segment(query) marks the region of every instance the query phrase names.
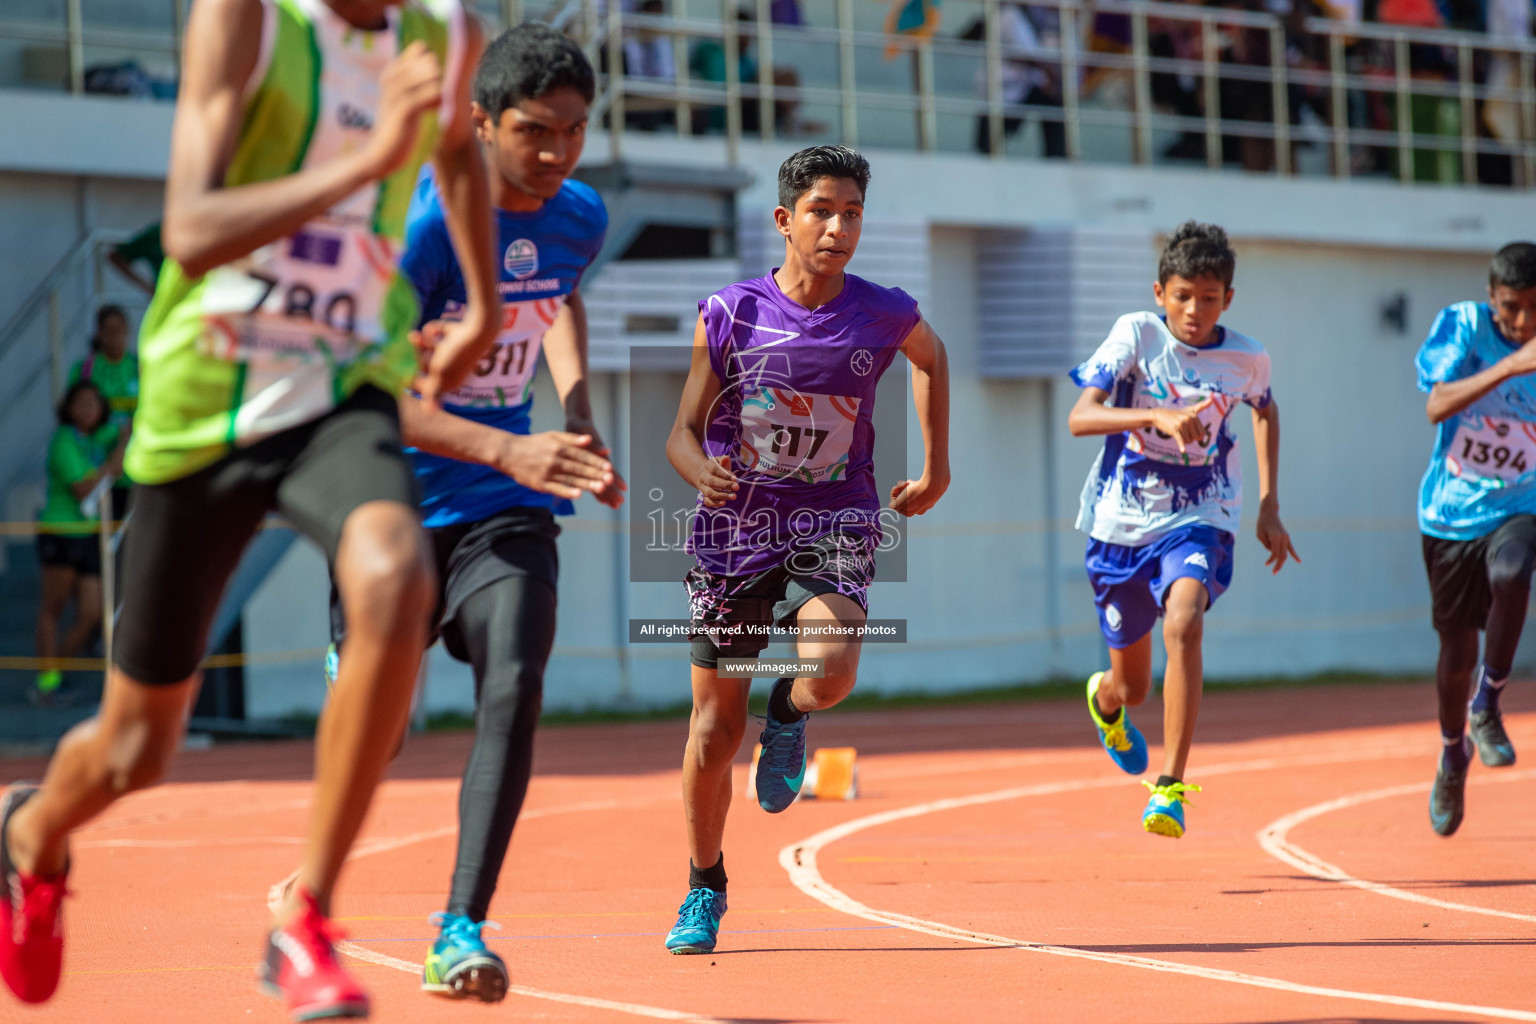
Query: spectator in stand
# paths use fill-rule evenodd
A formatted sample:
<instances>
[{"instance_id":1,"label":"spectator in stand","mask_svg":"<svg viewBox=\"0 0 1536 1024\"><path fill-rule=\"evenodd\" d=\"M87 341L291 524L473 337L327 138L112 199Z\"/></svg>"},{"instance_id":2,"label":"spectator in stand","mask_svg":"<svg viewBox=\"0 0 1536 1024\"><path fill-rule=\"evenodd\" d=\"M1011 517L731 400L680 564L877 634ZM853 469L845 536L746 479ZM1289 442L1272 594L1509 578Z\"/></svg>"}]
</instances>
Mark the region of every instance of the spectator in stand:
<instances>
[{"instance_id":1,"label":"spectator in stand","mask_svg":"<svg viewBox=\"0 0 1536 1024\"><path fill-rule=\"evenodd\" d=\"M108 304L98 311L96 332L92 339L91 352L71 369L68 380L71 385L81 381L93 382L107 403L112 424L120 432L125 442L131 431L132 419L137 407L139 390L139 363L136 354L128 350L130 331L126 312L120 307ZM125 513L130 481L119 471L112 495L112 517L120 521Z\"/></svg>"},{"instance_id":2,"label":"spectator in stand","mask_svg":"<svg viewBox=\"0 0 1536 1024\"><path fill-rule=\"evenodd\" d=\"M1196 74L1188 72L1173 73L1155 72L1150 75L1150 89L1153 102L1179 116L1187 118L1202 118L1204 114L1200 79ZM1151 57L1197 62L1202 59L1200 26L1193 22L1168 19L1149 19L1149 51ZM1205 160L1205 138L1202 131L1186 130L1163 152L1167 159Z\"/></svg>"},{"instance_id":3,"label":"spectator in stand","mask_svg":"<svg viewBox=\"0 0 1536 1024\"><path fill-rule=\"evenodd\" d=\"M109 254L109 260L117 270L147 294L153 295L164 258L160 235L162 225L158 221L149 225L130 238L114 247Z\"/></svg>"},{"instance_id":4,"label":"spectator in stand","mask_svg":"<svg viewBox=\"0 0 1536 1024\"><path fill-rule=\"evenodd\" d=\"M677 78L672 36L648 27L641 27L627 34L623 40L624 72L626 76L672 85ZM625 119L626 127L644 131L656 131L675 124L675 113L670 100L638 101L634 98L626 97L628 104L636 109L626 109ZM666 13L663 0L644 0L637 13L657 17Z\"/></svg>"},{"instance_id":5,"label":"spectator in stand","mask_svg":"<svg viewBox=\"0 0 1536 1024\"><path fill-rule=\"evenodd\" d=\"M47 458L47 501L38 523L37 546L42 569L42 593L35 631L36 653L43 666L36 678L35 698L46 703L61 686L62 674L56 659L73 657L85 647L102 621L101 565L96 507L85 508L82 504L105 476L120 476L126 437L112 422L106 398L91 380L79 380L68 388L58 407L59 424L50 441ZM59 623L72 598L75 603L75 620L61 643L58 638Z\"/></svg>"},{"instance_id":6,"label":"spectator in stand","mask_svg":"<svg viewBox=\"0 0 1536 1024\"><path fill-rule=\"evenodd\" d=\"M798 72L793 67L775 67L771 70L775 90L775 131L786 134L797 134L803 131L820 130L826 126L802 125L798 117ZM693 51L690 61L690 72L701 81L723 83L726 78L726 57L723 39L708 38L700 42ZM758 85L759 67L754 50L754 35L744 33L738 35L738 81L746 90ZM693 134L725 131L725 108L718 106L712 107L700 106L693 110ZM756 95L744 95L740 98L742 132L755 133L760 132L760 105ZM746 27L755 23L755 15L746 8L737 12L738 23Z\"/></svg>"},{"instance_id":7,"label":"spectator in stand","mask_svg":"<svg viewBox=\"0 0 1536 1024\"><path fill-rule=\"evenodd\" d=\"M1061 108L1063 104L1059 55L1061 42L1059 9L1053 7L1005 4L999 10L1000 41L1003 49L1001 75L1002 99L1005 104ZM1053 112L1040 115L1043 156L1050 158L1066 157L1066 132L1062 115ZM991 153L991 123L989 114L981 114L976 122L976 149L983 153ZM1024 117L1010 114L1003 121L1004 138L1011 136L1022 126ZM977 87L984 98L987 94L986 69L978 70ZM1024 59L1034 55L1043 59Z\"/></svg>"}]
</instances>

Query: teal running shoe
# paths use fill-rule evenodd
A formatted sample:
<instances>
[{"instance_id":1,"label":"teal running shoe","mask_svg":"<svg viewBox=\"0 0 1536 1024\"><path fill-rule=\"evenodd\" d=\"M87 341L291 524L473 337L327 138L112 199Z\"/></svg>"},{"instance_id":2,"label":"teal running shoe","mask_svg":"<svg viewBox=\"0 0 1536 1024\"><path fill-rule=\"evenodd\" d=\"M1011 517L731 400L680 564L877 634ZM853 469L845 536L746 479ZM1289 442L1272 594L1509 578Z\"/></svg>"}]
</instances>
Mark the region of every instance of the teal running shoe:
<instances>
[{"instance_id":1,"label":"teal running shoe","mask_svg":"<svg viewBox=\"0 0 1536 1024\"><path fill-rule=\"evenodd\" d=\"M474 998L486 1003L498 1003L506 996L510 982L508 971L502 958L488 949L480 934L484 927L500 927L492 922L475 922L462 915L439 912L430 917L431 924L440 926L440 933L424 964L421 990L457 999Z\"/></svg>"},{"instance_id":2,"label":"teal running shoe","mask_svg":"<svg viewBox=\"0 0 1536 1024\"><path fill-rule=\"evenodd\" d=\"M1201 786L1177 782L1161 786L1143 780L1143 784L1151 791L1152 795L1143 815L1143 827L1146 832L1176 838L1182 837L1185 832L1184 805L1187 801L1187 792L1200 791Z\"/></svg>"},{"instance_id":3,"label":"teal running shoe","mask_svg":"<svg viewBox=\"0 0 1536 1024\"><path fill-rule=\"evenodd\" d=\"M668 934L665 941L666 948L675 955L702 954L715 950L719 925L727 909L727 897L725 892L704 888L692 888L680 908L677 922Z\"/></svg>"},{"instance_id":4,"label":"teal running shoe","mask_svg":"<svg viewBox=\"0 0 1536 1024\"><path fill-rule=\"evenodd\" d=\"M806 756L805 729L810 715L805 715L797 723L785 724L776 721L769 712L765 718L765 726L759 738L762 751L758 761L755 782L759 804L766 811L777 814L788 808L798 797L806 772Z\"/></svg>"},{"instance_id":5,"label":"teal running shoe","mask_svg":"<svg viewBox=\"0 0 1536 1024\"><path fill-rule=\"evenodd\" d=\"M1465 805L1465 788L1473 746L1471 737L1463 737L1464 763L1459 769L1447 764L1443 753L1440 760L1429 801L1429 811L1432 828L1439 835L1449 837L1457 831L1464 817Z\"/></svg>"},{"instance_id":6,"label":"teal running shoe","mask_svg":"<svg viewBox=\"0 0 1536 1024\"><path fill-rule=\"evenodd\" d=\"M339 673L339 654L337 646L334 642L328 645L325 656L323 666L324 679L328 690L333 689Z\"/></svg>"},{"instance_id":7,"label":"teal running shoe","mask_svg":"<svg viewBox=\"0 0 1536 1024\"><path fill-rule=\"evenodd\" d=\"M1469 734L1484 765L1491 767L1503 767L1515 764L1517 756L1503 724L1501 712L1498 708L1488 708L1480 711L1470 711L1468 719Z\"/></svg>"},{"instance_id":8,"label":"teal running shoe","mask_svg":"<svg viewBox=\"0 0 1536 1024\"><path fill-rule=\"evenodd\" d=\"M1091 717L1098 730L1101 743L1116 765L1129 774L1141 774L1147 769L1148 761L1147 745L1143 736L1135 726L1130 722L1128 708L1122 707L1119 718L1113 724L1104 722L1096 703L1096 693L1104 677L1105 672L1097 672L1087 680L1087 701Z\"/></svg>"}]
</instances>

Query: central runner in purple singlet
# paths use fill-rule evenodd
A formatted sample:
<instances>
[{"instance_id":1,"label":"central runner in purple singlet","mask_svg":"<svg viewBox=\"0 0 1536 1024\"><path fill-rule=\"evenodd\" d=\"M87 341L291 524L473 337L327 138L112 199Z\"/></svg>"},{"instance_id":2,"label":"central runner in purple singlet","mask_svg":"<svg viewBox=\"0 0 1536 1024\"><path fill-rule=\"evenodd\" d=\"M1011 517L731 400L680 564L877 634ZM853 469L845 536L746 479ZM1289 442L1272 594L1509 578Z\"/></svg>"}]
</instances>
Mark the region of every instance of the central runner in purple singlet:
<instances>
[{"instance_id":1,"label":"central runner in purple singlet","mask_svg":"<svg viewBox=\"0 0 1536 1024\"><path fill-rule=\"evenodd\" d=\"M914 400L925 444L924 473L892 487L890 508L903 515L923 515L948 487L948 372L944 348L908 294L844 273L860 237L869 165L858 153L837 145L801 150L780 166L776 227L786 240L784 265L764 277L732 285L701 302L691 368L668 447L669 461L700 496L690 548L698 563L686 579L691 608L693 711L683 777L691 860L690 890L665 946L675 954L713 951L727 899L721 840L731 795L731 764L745 734L749 678L719 676L719 657L754 659L768 645L767 626L795 624L799 658L820 661L822 675L780 678L773 684L755 782L759 804L771 813L785 810L797 797L805 777L806 713L837 705L854 686L881 525L881 502L874 475L872 414L879 380L900 350L912 364Z\"/></svg>"}]
</instances>

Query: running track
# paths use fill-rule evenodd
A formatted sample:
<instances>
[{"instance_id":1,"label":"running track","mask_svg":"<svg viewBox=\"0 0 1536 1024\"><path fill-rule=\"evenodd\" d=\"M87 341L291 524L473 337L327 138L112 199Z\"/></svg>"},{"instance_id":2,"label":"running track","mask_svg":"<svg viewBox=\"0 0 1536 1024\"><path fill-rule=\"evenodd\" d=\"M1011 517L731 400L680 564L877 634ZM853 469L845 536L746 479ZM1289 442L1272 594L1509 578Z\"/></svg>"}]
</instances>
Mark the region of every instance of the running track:
<instances>
[{"instance_id":1,"label":"running track","mask_svg":"<svg viewBox=\"0 0 1536 1024\"><path fill-rule=\"evenodd\" d=\"M1536 817L1536 687L1516 682L1507 698L1510 732L1527 760L1509 770L1473 769L1467 822L1451 841L1430 832L1424 805L1438 739L1428 685L1374 685L1208 695L1190 776L1199 783L1188 838L1175 842L1139 832L1144 790L1095 749L1077 701L820 715L811 725L812 745L858 745L865 793L856 803L802 803L774 817L739 799L727 838L732 905L716 955L672 958L660 946L687 881L677 770L685 722L550 729L541 733L536 776L492 915L504 928L492 941L513 966L515 992L497 1009L434 1000L417 993L415 973L451 870L456 781L469 738L437 735L409 740L371 817L338 906L382 1022L543 1021L947 1022L951 1021L1338 1022L1536 1020ZM244 744L185 754L169 785L127 799L77 837L65 984L56 1002L32 1011L0 995L0 1021L159 1024L286 1020L252 985L270 888L292 871L304 826L310 751L306 744ZM0 780L36 775L40 762L0 761ZM1157 703L1135 716L1156 743Z\"/></svg>"}]
</instances>

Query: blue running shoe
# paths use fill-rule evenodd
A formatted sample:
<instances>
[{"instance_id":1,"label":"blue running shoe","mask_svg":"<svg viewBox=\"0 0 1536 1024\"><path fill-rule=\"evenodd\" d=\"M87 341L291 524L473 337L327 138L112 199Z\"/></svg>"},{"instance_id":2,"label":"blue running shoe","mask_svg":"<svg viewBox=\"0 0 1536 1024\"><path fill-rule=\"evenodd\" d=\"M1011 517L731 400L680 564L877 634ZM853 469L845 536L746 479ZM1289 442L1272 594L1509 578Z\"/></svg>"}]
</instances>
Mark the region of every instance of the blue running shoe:
<instances>
[{"instance_id":1,"label":"blue running shoe","mask_svg":"<svg viewBox=\"0 0 1536 1024\"><path fill-rule=\"evenodd\" d=\"M504 961L488 948L480 935L483 927L500 927L492 922L475 922L464 916L439 912L430 917L431 924L440 926L441 931L424 964L422 990L458 999L474 998L487 1003L499 1003L508 991L510 980Z\"/></svg>"},{"instance_id":2,"label":"blue running shoe","mask_svg":"<svg viewBox=\"0 0 1536 1024\"><path fill-rule=\"evenodd\" d=\"M727 909L727 896L725 892L704 888L692 888L680 908L677 922L668 934L665 941L666 948L675 955L708 953L715 949L720 922Z\"/></svg>"},{"instance_id":3,"label":"blue running shoe","mask_svg":"<svg viewBox=\"0 0 1536 1024\"><path fill-rule=\"evenodd\" d=\"M1179 839L1185 833L1184 805L1187 801L1186 794L1191 791L1199 791L1201 786L1177 782L1161 786L1143 780L1143 784L1151 791L1152 795L1144 812L1142 821L1144 830L1151 833Z\"/></svg>"},{"instance_id":4,"label":"blue running shoe","mask_svg":"<svg viewBox=\"0 0 1536 1024\"><path fill-rule=\"evenodd\" d=\"M765 718L765 726L759 738L762 751L758 761L755 782L758 800L761 807L771 813L781 812L789 807L798 797L806 772L805 730L809 715L805 715L797 723L785 724L776 721L769 712Z\"/></svg>"},{"instance_id":5,"label":"blue running shoe","mask_svg":"<svg viewBox=\"0 0 1536 1024\"><path fill-rule=\"evenodd\" d=\"M1087 701L1091 717L1098 730L1101 743L1117 766L1129 774L1142 774L1146 769L1149 762L1145 738L1129 720L1128 708L1122 707L1118 720L1111 724L1104 721L1094 699L1105 674L1099 671L1089 678L1087 684Z\"/></svg>"}]
</instances>

